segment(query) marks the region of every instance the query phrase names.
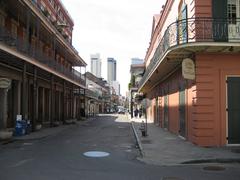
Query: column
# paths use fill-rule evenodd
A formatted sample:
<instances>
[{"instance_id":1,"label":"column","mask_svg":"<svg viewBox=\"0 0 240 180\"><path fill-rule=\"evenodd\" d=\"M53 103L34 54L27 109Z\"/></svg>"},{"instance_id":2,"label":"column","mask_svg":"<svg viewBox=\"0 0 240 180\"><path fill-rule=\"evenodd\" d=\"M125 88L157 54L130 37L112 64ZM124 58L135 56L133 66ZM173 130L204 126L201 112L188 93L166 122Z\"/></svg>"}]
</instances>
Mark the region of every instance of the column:
<instances>
[{"instance_id":1,"label":"column","mask_svg":"<svg viewBox=\"0 0 240 180\"><path fill-rule=\"evenodd\" d=\"M81 93L81 89L79 86L78 92L79 92L78 96L79 94L78 99L78 118L80 121L82 114L81 115L82 112L82 106Z\"/></svg>"},{"instance_id":2,"label":"column","mask_svg":"<svg viewBox=\"0 0 240 180\"><path fill-rule=\"evenodd\" d=\"M63 82L63 94L62 99L63 97L62 102L62 112L63 110L62 115L62 119L64 125L66 123L65 119L66 121L66 112L65 114L66 110L65 111L66 107L66 83L64 79Z\"/></svg>"},{"instance_id":3,"label":"column","mask_svg":"<svg viewBox=\"0 0 240 180\"><path fill-rule=\"evenodd\" d=\"M38 120L38 91L37 76L37 67L34 67L34 72L33 87L33 114L32 127L32 131L35 131L36 124Z\"/></svg>"},{"instance_id":4,"label":"column","mask_svg":"<svg viewBox=\"0 0 240 180\"><path fill-rule=\"evenodd\" d=\"M19 81L12 81L13 85L12 85L14 93L13 91L13 103L14 101L13 108L13 116L14 120L16 119L16 115L21 114L21 82Z\"/></svg>"},{"instance_id":5,"label":"column","mask_svg":"<svg viewBox=\"0 0 240 180\"><path fill-rule=\"evenodd\" d=\"M84 115L82 116L86 117L86 91L87 90L83 89L84 93L83 95L84 95L83 99L84 103L83 102L84 106L84 108L83 106L84 110Z\"/></svg>"},{"instance_id":6,"label":"column","mask_svg":"<svg viewBox=\"0 0 240 180\"><path fill-rule=\"evenodd\" d=\"M41 122L42 124L46 116L45 109L45 102L46 104L45 100L45 96L46 96L45 92L45 88L43 86L42 91L42 118Z\"/></svg>"},{"instance_id":7,"label":"column","mask_svg":"<svg viewBox=\"0 0 240 180\"><path fill-rule=\"evenodd\" d=\"M55 110L54 112L55 108L54 93L54 75L51 75L51 80L50 87L51 85L50 90L50 125L53 126L53 123L55 119Z\"/></svg>"},{"instance_id":8,"label":"column","mask_svg":"<svg viewBox=\"0 0 240 180\"><path fill-rule=\"evenodd\" d=\"M58 120L60 123L61 117L61 92L59 89L58 94L58 102L57 106L58 110Z\"/></svg>"},{"instance_id":9,"label":"column","mask_svg":"<svg viewBox=\"0 0 240 180\"><path fill-rule=\"evenodd\" d=\"M75 109L74 104L74 86L72 83L71 97L71 109L72 107L71 112L71 118L74 119L74 113Z\"/></svg>"},{"instance_id":10,"label":"column","mask_svg":"<svg viewBox=\"0 0 240 180\"><path fill-rule=\"evenodd\" d=\"M27 119L27 98L28 100L27 95L27 83L26 68L26 62L24 62L22 76L22 88L21 103L21 111L22 117L23 119Z\"/></svg>"},{"instance_id":11,"label":"column","mask_svg":"<svg viewBox=\"0 0 240 180\"><path fill-rule=\"evenodd\" d=\"M0 106L0 129L5 129L7 126L7 95L8 89L6 88L0 88L0 103L1 101Z\"/></svg>"}]
</instances>

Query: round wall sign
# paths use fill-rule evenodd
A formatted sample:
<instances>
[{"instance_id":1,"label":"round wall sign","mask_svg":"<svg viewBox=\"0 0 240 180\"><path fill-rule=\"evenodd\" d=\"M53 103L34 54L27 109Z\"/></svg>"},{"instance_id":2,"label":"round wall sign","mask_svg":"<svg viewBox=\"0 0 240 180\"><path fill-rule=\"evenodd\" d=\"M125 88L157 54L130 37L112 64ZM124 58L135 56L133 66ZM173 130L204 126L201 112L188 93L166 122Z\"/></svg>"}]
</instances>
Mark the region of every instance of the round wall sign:
<instances>
[{"instance_id":1,"label":"round wall sign","mask_svg":"<svg viewBox=\"0 0 240 180\"><path fill-rule=\"evenodd\" d=\"M195 64L193 60L189 58L187 58L183 60L182 63L182 74L185 79L187 79L194 80L195 78Z\"/></svg>"}]
</instances>

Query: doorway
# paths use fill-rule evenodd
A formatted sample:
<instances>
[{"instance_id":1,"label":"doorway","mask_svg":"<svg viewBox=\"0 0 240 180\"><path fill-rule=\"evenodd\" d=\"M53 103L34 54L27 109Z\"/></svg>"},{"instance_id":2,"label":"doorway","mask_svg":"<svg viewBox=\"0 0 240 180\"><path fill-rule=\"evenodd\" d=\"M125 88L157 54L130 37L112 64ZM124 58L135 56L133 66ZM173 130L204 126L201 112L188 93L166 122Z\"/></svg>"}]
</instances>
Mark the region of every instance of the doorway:
<instances>
[{"instance_id":1,"label":"doorway","mask_svg":"<svg viewBox=\"0 0 240 180\"><path fill-rule=\"evenodd\" d=\"M228 144L240 144L240 77L227 77L227 120L227 136Z\"/></svg>"},{"instance_id":2,"label":"doorway","mask_svg":"<svg viewBox=\"0 0 240 180\"><path fill-rule=\"evenodd\" d=\"M159 120L159 99L160 98L156 97L155 102L155 123L158 127L160 125Z\"/></svg>"},{"instance_id":3,"label":"doorway","mask_svg":"<svg viewBox=\"0 0 240 180\"><path fill-rule=\"evenodd\" d=\"M169 124L168 121L168 96L167 93L164 97L164 128L168 129Z\"/></svg>"},{"instance_id":4,"label":"doorway","mask_svg":"<svg viewBox=\"0 0 240 180\"><path fill-rule=\"evenodd\" d=\"M185 137L186 137L186 126L185 117L186 119L185 112L186 112L185 109L185 88L183 84L181 86L180 84L179 95L179 128L180 126L179 132L180 136Z\"/></svg>"}]
</instances>

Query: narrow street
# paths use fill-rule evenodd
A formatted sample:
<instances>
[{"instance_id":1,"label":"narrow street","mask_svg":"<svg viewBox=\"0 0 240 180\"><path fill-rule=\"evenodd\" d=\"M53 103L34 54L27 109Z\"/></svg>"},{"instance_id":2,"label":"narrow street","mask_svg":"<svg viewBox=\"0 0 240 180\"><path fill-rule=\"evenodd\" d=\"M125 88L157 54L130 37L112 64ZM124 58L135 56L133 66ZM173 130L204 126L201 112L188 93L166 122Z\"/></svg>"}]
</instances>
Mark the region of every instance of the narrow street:
<instances>
[{"instance_id":1,"label":"narrow street","mask_svg":"<svg viewBox=\"0 0 240 180\"><path fill-rule=\"evenodd\" d=\"M42 139L23 141L17 141L4 145L0 145L0 180L15 180L19 179L24 180L77 180L100 179L104 180L108 179L121 180L129 179L146 180L152 179L167 180L192 180L190 179L199 180L204 179L215 180L239 180L239 176L240 168L239 164L224 164L225 170L221 171L209 171L203 170L204 165L159 166L149 165L140 162L135 158L139 156L139 151L136 149L134 136L126 115L103 115L89 120L82 124L73 125L57 134ZM101 151L109 153L109 156L101 157L88 157L82 154L89 151Z\"/></svg>"}]
</instances>

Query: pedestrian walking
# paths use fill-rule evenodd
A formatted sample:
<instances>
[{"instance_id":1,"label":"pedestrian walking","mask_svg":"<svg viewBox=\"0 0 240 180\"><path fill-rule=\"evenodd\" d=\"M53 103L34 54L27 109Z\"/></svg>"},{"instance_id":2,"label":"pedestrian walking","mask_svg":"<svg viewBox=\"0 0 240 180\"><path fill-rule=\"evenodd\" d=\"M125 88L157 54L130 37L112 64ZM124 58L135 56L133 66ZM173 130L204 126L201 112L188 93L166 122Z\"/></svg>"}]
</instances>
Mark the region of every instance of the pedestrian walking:
<instances>
[{"instance_id":1,"label":"pedestrian walking","mask_svg":"<svg viewBox=\"0 0 240 180\"><path fill-rule=\"evenodd\" d=\"M138 109L136 108L134 112L134 115L136 119L138 116Z\"/></svg>"}]
</instances>

